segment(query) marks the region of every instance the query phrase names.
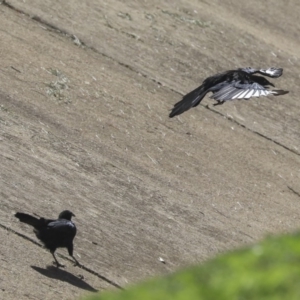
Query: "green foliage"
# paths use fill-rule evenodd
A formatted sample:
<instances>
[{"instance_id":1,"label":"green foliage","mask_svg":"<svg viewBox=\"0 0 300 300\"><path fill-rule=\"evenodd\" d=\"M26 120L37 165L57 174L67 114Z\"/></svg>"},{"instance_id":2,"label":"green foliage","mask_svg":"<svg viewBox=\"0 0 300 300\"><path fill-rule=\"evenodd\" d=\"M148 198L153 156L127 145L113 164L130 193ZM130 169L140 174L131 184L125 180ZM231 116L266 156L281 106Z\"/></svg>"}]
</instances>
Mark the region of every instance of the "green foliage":
<instances>
[{"instance_id":1,"label":"green foliage","mask_svg":"<svg viewBox=\"0 0 300 300\"><path fill-rule=\"evenodd\" d=\"M89 297L88 300L183 300L192 300L205 299L220 300L225 299L236 300L249 300L279 299L300 300L300 233L296 233L279 237L270 237L260 243L248 248L229 253L218 257L201 265L177 272L166 277L153 279L149 281L136 286L128 287L125 291L105 292Z\"/></svg>"}]
</instances>

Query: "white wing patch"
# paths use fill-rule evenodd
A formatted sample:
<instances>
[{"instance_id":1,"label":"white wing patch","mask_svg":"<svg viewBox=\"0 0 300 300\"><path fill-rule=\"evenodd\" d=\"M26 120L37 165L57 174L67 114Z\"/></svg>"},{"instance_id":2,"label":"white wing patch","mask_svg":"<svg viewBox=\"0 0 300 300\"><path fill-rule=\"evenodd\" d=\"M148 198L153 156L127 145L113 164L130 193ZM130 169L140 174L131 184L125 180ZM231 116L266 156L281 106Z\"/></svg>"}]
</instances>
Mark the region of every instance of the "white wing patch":
<instances>
[{"instance_id":1,"label":"white wing patch","mask_svg":"<svg viewBox=\"0 0 300 300\"><path fill-rule=\"evenodd\" d=\"M246 98L247 93L251 90L248 89L246 90L245 90L239 94L237 98L239 99Z\"/></svg>"},{"instance_id":2,"label":"white wing patch","mask_svg":"<svg viewBox=\"0 0 300 300\"><path fill-rule=\"evenodd\" d=\"M245 88L245 89L233 86L227 86L221 89L215 93L210 97L218 101L222 101L238 99L250 99L251 97L255 97L266 96L270 94L276 94L274 95L280 94L275 90L268 90L263 88L262 86L256 84Z\"/></svg>"},{"instance_id":3,"label":"white wing patch","mask_svg":"<svg viewBox=\"0 0 300 300\"><path fill-rule=\"evenodd\" d=\"M259 97L260 95L260 91L258 90L257 89L253 95L253 97Z\"/></svg>"}]
</instances>

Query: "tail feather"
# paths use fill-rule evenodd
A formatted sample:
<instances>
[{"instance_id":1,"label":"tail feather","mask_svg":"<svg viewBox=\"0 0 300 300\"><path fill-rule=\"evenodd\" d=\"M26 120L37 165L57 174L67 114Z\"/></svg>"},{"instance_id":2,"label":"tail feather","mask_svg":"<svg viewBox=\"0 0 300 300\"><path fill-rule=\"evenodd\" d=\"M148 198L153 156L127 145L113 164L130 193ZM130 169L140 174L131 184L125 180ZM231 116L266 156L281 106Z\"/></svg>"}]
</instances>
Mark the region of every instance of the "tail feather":
<instances>
[{"instance_id":1,"label":"tail feather","mask_svg":"<svg viewBox=\"0 0 300 300\"><path fill-rule=\"evenodd\" d=\"M284 95L288 93L289 93L289 91L281 90L272 90L272 93L276 96L280 95Z\"/></svg>"},{"instance_id":2,"label":"tail feather","mask_svg":"<svg viewBox=\"0 0 300 300\"><path fill-rule=\"evenodd\" d=\"M28 214L24 213L17 212L15 215L16 219L17 218L22 222L32 226L35 228L38 228L40 224L40 220L39 219L32 216Z\"/></svg>"},{"instance_id":3,"label":"tail feather","mask_svg":"<svg viewBox=\"0 0 300 300\"><path fill-rule=\"evenodd\" d=\"M207 93L206 89L205 91L202 85L194 90L184 96L183 96L182 100L176 103L173 108L169 116L171 118L177 115L179 115L193 107L198 106L201 101Z\"/></svg>"}]
</instances>

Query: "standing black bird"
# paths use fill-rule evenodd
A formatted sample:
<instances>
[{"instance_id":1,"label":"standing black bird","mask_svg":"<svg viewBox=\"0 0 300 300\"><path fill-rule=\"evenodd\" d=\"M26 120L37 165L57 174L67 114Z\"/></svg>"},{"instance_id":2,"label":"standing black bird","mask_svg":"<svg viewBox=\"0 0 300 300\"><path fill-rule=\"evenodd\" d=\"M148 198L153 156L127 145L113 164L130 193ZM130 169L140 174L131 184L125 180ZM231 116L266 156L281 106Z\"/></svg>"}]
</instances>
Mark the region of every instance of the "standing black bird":
<instances>
[{"instance_id":1,"label":"standing black bird","mask_svg":"<svg viewBox=\"0 0 300 300\"><path fill-rule=\"evenodd\" d=\"M185 95L182 100L175 104L169 116L171 118L177 115L179 115L193 107L197 106L208 92L212 92L214 94L209 97L217 101L217 103L213 105L223 104L226 100L241 99L248 99L252 97L266 96L271 94L276 95L282 95L288 93L288 91L278 90L268 90L267 85L275 86L273 84L263 77L255 75L254 74L258 73L262 75L274 78L278 78L282 75L283 69L281 68L255 69L249 67L247 68L240 68L236 70L231 70L211 76L204 80L201 86Z\"/></svg>"},{"instance_id":2,"label":"standing black bird","mask_svg":"<svg viewBox=\"0 0 300 300\"><path fill-rule=\"evenodd\" d=\"M68 249L68 253L75 260L75 265L79 265L79 263L73 255L73 240L76 234L76 228L75 224L71 220L72 216L76 216L70 211L66 210L59 214L58 220L54 220L42 218L39 219L30 215L23 213L18 212L14 215L22 222L28 224L34 227L34 232L38 239L42 241L46 248L48 248L53 256L56 263L57 267L64 267L57 260L54 253L58 247L59 248L64 247Z\"/></svg>"}]
</instances>

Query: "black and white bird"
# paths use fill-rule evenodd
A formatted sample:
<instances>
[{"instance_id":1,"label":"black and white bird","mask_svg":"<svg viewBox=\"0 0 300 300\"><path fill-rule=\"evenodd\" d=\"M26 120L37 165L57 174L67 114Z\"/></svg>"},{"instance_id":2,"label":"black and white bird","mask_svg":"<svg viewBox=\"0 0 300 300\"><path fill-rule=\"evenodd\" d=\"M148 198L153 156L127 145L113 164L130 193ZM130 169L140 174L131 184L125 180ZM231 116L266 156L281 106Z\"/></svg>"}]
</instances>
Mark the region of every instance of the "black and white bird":
<instances>
[{"instance_id":1,"label":"black and white bird","mask_svg":"<svg viewBox=\"0 0 300 300\"><path fill-rule=\"evenodd\" d=\"M75 224L71 220L72 216L76 216L71 211L65 210L59 214L58 220L47 219L43 218L37 218L28 214L18 212L14 215L22 222L34 227L34 232L39 240L44 244L46 248L50 250L51 253L54 258L57 267L64 267L57 260L54 254L57 248L67 248L69 255L75 260L75 265L79 265L79 263L73 255L73 240L76 234L76 228Z\"/></svg>"},{"instance_id":2,"label":"black and white bird","mask_svg":"<svg viewBox=\"0 0 300 300\"><path fill-rule=\"evenodd\" d=\"M229 70L209 77L203 81L202 85L185 95L181 100L175 104L169 116L171 118L177 115L179 115L193 107L197 106L209 91L213 93L210 97L218 102L213 105L223 104L225 101L237 99L249 99L252 97L257 97L271 95L283 95L289 92L288 91L280 90L272 90L268 89L268 86L275 86L265 78L261 76L253 75L258 74L274 78L277 78L281 76L283 72L283 68L277 68L273 67L266 69L256 69L249 67L245 68L240 68L236 70Z\"/></svg>"}]
</instances>

